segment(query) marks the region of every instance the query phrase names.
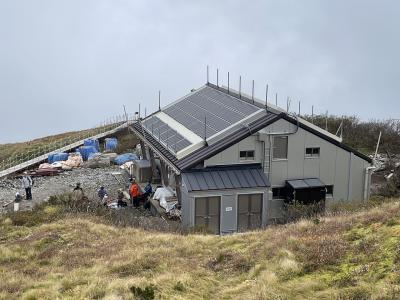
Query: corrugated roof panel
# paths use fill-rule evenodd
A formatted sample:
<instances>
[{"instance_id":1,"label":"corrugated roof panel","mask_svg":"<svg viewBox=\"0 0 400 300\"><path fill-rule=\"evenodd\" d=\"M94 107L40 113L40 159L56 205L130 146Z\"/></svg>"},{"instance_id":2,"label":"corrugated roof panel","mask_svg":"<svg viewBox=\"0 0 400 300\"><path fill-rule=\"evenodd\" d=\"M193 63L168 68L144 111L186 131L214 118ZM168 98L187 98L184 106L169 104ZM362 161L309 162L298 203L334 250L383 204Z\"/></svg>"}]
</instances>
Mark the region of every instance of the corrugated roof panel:
<instances>
[{"instance_id":1,"label":"corrugated roof panel","mask_svg":"<svg viewBox=\"0 0 400 300\"><path fill-rule=\"evenodd\" d=\"M234 188L234 186L231 182L229 178L226 174L226 172L218 171L217 171L221 178L223 182L225 188L229 189Z\"/></svg>"},{"instance_id":2,"label":"corrugated roof panel","mask_svg":"<svg viewBox=\"0 0 400 300\"><path fill-rule=\"evenodd\" d=\"M196 178L201 190L205 190L209 189L209 187L206 181L205 180L204 176L202 172L199 172L196 177Z\"/></svg>"},{"instance_id":3,"label":"corrugated roof panel","mask_svg":"<svg viewBox=\"0 0 400 300\"><path fill-rule=\"evenodd\" d=\"M218 172L210 172L211 175L214 180L215 184L217 189L224 189L225 187L224 182L223 182L221 177Z\"/></svg>"},{"instance_id":4,"label":"corrugated roof panel","mask_svg":"<svg viewBox=\"0 0 400 300\"><path fill-rule=\"evenodd\" d=\"M264 177L266 176L260 176L261 174L259 173L263 171L260 169L250 169L249 172L251 173L251 177L254 179L257 186L265 186L266 182L264 182Z\"/></svg>"},{"instance_id":5,"label":"corrugated roof panel","mask_svg":"<svg viewBox=\"0 0 400 300\"><path fill-rule=\"evenodd\" d=\"M230 166L218 168L207 168L200 170L194 170L182 173L183 180L186 184L188 191L199 191L216 190L231 189L254 188L261 188L271 186L261 168L254 165L242 165L240 166ZM248 177L246 182L243 186L243 179L240 181L238 177L239 172L243 178ZM265 185L260 183L265 182Z\"/></svg>"},{"instance_id":6,"label":"corrugated roof panel","mask_svg":"<svg viewBox=\"0 0 400 300\"><path fill-rule=\"evenodd\" d=\"M197 181L195 174L192 173L192 174L189 173L187 177L188 180L187 180L192 190L201 190L200 186Z\"/></svg>"},{"instance_id":7,"label":"corrugated roof panel","mask_svg":"<svg viewBox=\"0 0 400 300\"><path fill-rule=\"evenodd\" d=\"M305 183L310 187L312 188L317 187L325 187L325 185L320 179L316 178L312 178L308 179L304 179Z\"/></svg>"},{"instance_id":8,"label":"corrugated roof panel","mask_svg":"<svg viewBox=\"0 0 400 300\"><path fill-rule=\"evenodd\" d=\"M213 190L218 188L216 184L214 179L210 173L211 172L203 172L203 175L206 182L208 186L208 188Z\"/></svg>"},{"instance_id":9,"label":"corrugated roof panel","mask_svg":"<svg viewBox=\"0 0 400 300\"><path fill-rule=\"evenodd\" d=\"M303 181L305 180L287 180L287 183L294 189L299 189L308 188L308 185Z\"/></svg>"},{"instance_id":10,"label":"corrugated roof panel","mask_svg":"<svg viewBox=\"0 0 400 300\"><path fill-rule=\"evenodd\" d=\"M230 181L233 185L237 187L241 186L240 182L235 173L233 170L230 170L226 171L226 173Z\"/></svg>"},{"instance_id":11,"label":"corrugated roof panel","mask_svg":"<svg viewBox=\"0 0 400 300\"><path fill-rule=\"evenodd\" d=\"M238 169L240 170L234 170L234 172L238 179L242 188L247 187L251 187L251 186L248 182L245 177L246 177L246 170L242 170Z\"/></svg>"}]
</instances>

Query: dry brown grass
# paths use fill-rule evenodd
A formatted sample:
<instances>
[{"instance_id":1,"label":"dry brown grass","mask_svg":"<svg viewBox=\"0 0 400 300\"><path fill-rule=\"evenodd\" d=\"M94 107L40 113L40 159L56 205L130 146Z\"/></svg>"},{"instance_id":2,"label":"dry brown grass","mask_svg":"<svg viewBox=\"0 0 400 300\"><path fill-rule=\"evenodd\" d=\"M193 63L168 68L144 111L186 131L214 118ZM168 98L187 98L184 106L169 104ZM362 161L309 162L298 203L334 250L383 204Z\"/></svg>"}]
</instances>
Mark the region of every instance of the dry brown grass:
<instances>
[{"instance_id":1,"label":"dry brown grass","mask_svg":"<svg viewBox=\"0 0 400 300\"><path fill-rule=\"evenodd\" d=\"M15 226L10 219L1 219L0 260L0 299L129 299L150 297L154 294L157 299L364 299L396 299L400 290L400 270L398 266L400 247L399 202L393 202L365 211L321 219L319 224L305 219L293 224L270 227L264 230L222 237L194 234L185 235L151 232L133 228L124 228L108 225L99 218L80 214L57 218L27 226Z\"/></svg>"}]
</instances>

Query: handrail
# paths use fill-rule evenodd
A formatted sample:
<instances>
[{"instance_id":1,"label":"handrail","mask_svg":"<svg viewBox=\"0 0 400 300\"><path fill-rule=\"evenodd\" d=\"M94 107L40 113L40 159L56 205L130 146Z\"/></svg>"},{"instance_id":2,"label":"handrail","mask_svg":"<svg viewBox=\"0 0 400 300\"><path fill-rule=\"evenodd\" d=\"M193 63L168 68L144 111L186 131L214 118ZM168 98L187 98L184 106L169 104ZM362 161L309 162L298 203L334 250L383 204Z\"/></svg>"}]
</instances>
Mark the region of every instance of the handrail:
<instances>
[{"instance_id":1,"label":"handrail","mask_svg":"<svg viewBox=\"0 0 400 300\"><path fill-rule=\"evenodd\" d=\"M4 160L0 161L0 171L8 170L20 165L25 162L38 158L46 154L52 153L56 153L58 149L60 149L67 146L91 137L95 136L99 134L103 134L116 128L128 122L128 123L135 120L134 116L128 118L124 115L122 115L111 118L106 122L101 123L99 126L77 133L72 136L68 136L63 139L50 142L44 145L37 146L33 144L33 147L29 149L25 152L20 152Z\"/></svg>"}]
</instances>

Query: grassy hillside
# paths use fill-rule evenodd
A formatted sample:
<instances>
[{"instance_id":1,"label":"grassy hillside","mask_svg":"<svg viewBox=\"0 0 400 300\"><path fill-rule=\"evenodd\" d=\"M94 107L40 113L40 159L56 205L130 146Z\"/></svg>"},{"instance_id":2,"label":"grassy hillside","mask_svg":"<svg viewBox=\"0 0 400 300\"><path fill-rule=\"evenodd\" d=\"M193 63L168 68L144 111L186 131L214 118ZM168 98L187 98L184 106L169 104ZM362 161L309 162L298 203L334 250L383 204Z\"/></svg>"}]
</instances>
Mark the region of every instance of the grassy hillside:
<instances>
[{"instance_id":1,"label":"grassy hillside","mask_svg":"<svg viewBox=\"0 0 400 300\"><path fill-rule=\"evenodd\" d=\"M34 158L26 154L38 153L42 154L49 151L48 147L52 145L58 144L60 147L74 141L97 134L99 129L90 129L86 130L71 132L39 138L28 142L18 143L0 144L0 163L4 160L11 160L22 155L26 155L26 159ZM137 143L137 139L126 129L121 131L115 135L119 140L118 152L122 152L130 148ZM50 149L53 150L54 147Z\"/></svg>"},{"instance_id":2,"label":"grassy hillside","mask_svg":"<svg viewBox=\"0 0 400 300\"><path fill-rule=\"evenodd\" d=\"M400 202L390 202L362 211L311 221L302 221L293 224L269 227L265 230L223 237L195 234L184 235L152 232L128 227L124 228L113 226L103 217L96 217L78 213L62 213L62 206L55 204L37 207L35 211L3 216L0 221L0 299L153 299L212 299L369 299L400 299Z\"/></svg>"}]
</instances>

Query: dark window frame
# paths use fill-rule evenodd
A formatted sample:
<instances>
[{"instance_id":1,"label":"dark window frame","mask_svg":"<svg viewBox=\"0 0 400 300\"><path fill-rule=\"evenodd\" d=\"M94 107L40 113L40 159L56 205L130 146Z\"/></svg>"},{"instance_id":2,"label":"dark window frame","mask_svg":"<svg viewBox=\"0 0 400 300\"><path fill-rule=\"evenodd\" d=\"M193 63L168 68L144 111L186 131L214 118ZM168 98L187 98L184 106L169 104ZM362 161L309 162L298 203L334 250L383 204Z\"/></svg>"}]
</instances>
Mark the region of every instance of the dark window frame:
<instances>
[{"instance_id":1,"label":"dark window frame","mask_svg":"<svg viewBox=\"0 0 400 300\"><path fill-rule=\"evenodd\" d=\"M240 150L239 153L239 159L243 161L251 160L255 160L255 150Z\"/></svg>"},{"instance_id":2,"label":"dark window frame","mask_svg":"<svg viewBox=\"0 0 400 300\"><path fill-rule=\"evenodd\" d=\"M287 160L288 158L288 136L283 135L273 136L273 147L272 156L273 160ZM285 150L281 149L277 150L277 146L275 145L279 144L277 142L278 139L282 140L286 140L286 148ZM286 155L281 155L281 154L285 154ZM279 146L281 146L280 144ZM279 154L278 152L279 150Z\"/></svg>"},{"instance_id":3,"label":"dark window frame","mask_svg":"<svg viewBox=\"0 0 400 300\"><path fill-rule=\"evenodd\" d=\"M319 158L320 156L320 147L306 147L305 152L305 157L308 158Z\"/></svg>"},{"instance_id":4,"label":"dark window frame","mask_svg":"<svg viewBox=\"0 0 400 300\"><path fill-rule=\"evenodd\" d=\"M285 190L286 192L286 187L274 187L276 188L272 188L272 199L285 199L286 194Z\"/></svg>"}]
</instances>

